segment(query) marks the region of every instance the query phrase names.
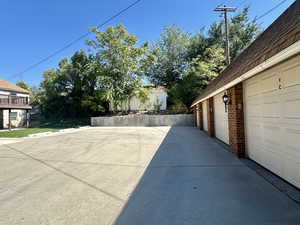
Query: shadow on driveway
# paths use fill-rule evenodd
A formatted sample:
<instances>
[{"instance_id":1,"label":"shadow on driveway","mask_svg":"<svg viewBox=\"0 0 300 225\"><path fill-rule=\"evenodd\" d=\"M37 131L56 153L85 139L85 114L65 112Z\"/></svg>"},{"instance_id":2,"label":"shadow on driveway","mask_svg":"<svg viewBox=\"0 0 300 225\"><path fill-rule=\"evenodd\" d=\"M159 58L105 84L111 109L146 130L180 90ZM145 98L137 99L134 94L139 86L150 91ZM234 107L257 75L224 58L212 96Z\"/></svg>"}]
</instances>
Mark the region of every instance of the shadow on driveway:
<instances>
[{"instance_id":1,"label":"shadow on driveway","mask_svg":"<svg viewBox=\"0 0 300 225\"><path fill-rule=\"evenodd\" d=\"M204 133L195 128L172 127L168 133L146 170L131 196L113 225L300 225L300 206L293 201L244 164L232 154L223 148ZM157 133L161 130L157 128Z\"/></svg>"}]
</instances>

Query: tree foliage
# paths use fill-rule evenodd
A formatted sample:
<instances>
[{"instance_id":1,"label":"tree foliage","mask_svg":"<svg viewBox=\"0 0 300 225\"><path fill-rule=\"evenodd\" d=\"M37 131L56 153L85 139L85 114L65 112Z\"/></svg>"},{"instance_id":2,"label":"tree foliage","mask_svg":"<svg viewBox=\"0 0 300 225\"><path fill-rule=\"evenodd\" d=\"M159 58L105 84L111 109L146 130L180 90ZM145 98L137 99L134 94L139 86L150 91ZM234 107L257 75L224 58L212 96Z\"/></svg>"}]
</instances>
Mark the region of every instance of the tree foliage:
<instances>
[{"instance_id":1,"label":"tree foliage","mask_svg":"<svg viewBox=\"0 0 300 225\"><path fill-rule=\"evenodd\" d=\"M94 62L94 55L88 55L82 50L75 53L69 60L66 58L60 61L58 69L54 70L52 69L44 72L44 79L41 83L41 87L43 91L41 94L42 110L47 116L55 115L74 117L80 117L104 111L104 105L101 96L97 90L97 80L99 75L97 72L97 66Z\"/></svg>"},{"instance_id":2,"label":"tree foliage","mask_svg":"<svg viewBox=\"0 0 300 225\"><path fill-rule=\"evenodd\" d=\"M23 81L21 80L17 82L16 85L24 89L25 90L29 91L30 92L31 91L30 86L26 83Z\"/></svg>"},{"instance_id":3,"label":"tree foliage","mask_svg":"<svg viewBox=\"0 0 300 225\"><path fill-rule=\"evenodd\" d=\"M116 110L120 107L121 103L125 101L129 101L137 92L136 90L141 89L143 85L143 79L146 68L156 59L148 52L148 44L146 43L141 47L136 46L138 41L136 36L128 33L128 32L122 24L115 27L110 27L104 32L94 28L91 30L95 33L96 39L88 41L88 45L95 51L95 59L99 69L103 75L99 81L103 94L104 99L112 103L113 105L113 109Z\"/></svg>"},{"instance_id":4,"label":"tree foliage","mask_svg":"<svg viewBox=\"0 0 300 225\"><path fill-rule=\"evenodd\" d=\"M199 57L200 58L193 58L190 64L190 69L182 79L175 85L169 90L169 101L173 104L177 104L182 105L183 103L187 109L199 93L199 91L207 87L208 84L222 71L224 67L223 63L225 59L224 54L224 50L217 46L212 46L211 48L207 48L204 52L204 55L206 55L205 60L203 60Z\"/></svg>"},{"instance_id":5,"label":"tree foliage","mask_svg":"<svg viewBox=\"0 0 300 225\"><path fill-rule=\"evenodd\" d=\"M39 102L37 100L37 88L34 86L30 87L27 83L22 80L21 80L17 82L16 85L28 91L29 93L29 103L34 106L39 104Z\"/></svg>"},{"instance_id":6,"label":"tree foliage","mask_svg":"<svg viewBox=\"0 0 300 225\"><path fill-rule=\"evenodd\" d=\"M152 50L159 60L152 66L148 72L149 80L158 85L161 85L169 89L169 104L175 104L179 105L183 104L188 108L195 97L225 68L225 60L224 53L225 45L224 36L222 33L223 21L213 23L206 33L203 27L197 34L193 35L185 32L176 26L173 26L165 28L160 38ZM248 14L250 8L246 7L243 11L234 15L231 20L230 24L231 58L234 59L252 42L259 33L260 29L256 21L250 21Z\"/></svg>"},{"instance_id":7,"label":"tree foliage","mask_svg":"<svg viewBox=\"0 0 300 225\"><path fill-rule=\"evenodd\" d=\"M233 60L257 37L261 30L255 19L250 21L249 14L249 7L245 7L241 12L234 15L231 19L229 26L230 34L229 32L230 46L230 55ZM220 21L222 22L212 24L208 32L208 38L209 44L217 44L221 46L225 49L224 35L222 31L224 26L224 21Z\"/></svg>"},{"instance_id":8,"label":"tree foliage","mask_svg":"<svg viewBox=\"0 0 300 225\"><path fill-rule=\"evenodd\" d=\"M153 54L157 59L156 63L151 66L147 72L150 81L157 85L163 86L167 88L170 88L183 78L183 76L187 68L186 67L188 62L187 59L187 54L190 44L191 39L190 35L184 32L183 32L178 26L174 25L170 27L165 27L160 39L153 45L151 50Z\"/></svg>"},{"instance_id":9,"label":"tree foliage","mask_svg":"<svg viewBox=\"0 0 300 225\"><path fill-rule=\"evenodd\" d=\"M44 72L44 78L40 85L42 91L38 95L38 97L43 114L49 117L53 116L70 117L85 117L100 114L108 110L108 103L114 103L114 109L118 109L122 101L129 101L134 95L144 100L146 93L142 86L144 71L155 59L150 53L146 43L141 47L137 46L137 37L128 33L124 26L119 25L115 27L110 27L105 31L101 31L96 28L92 29L96 39L87 41L88 46L92 49L88 52L81 50L75 53L70 59L66 58L62 59L59 64L57 69L51 69Z\"/></svg>"},{"instance_id":10,"label":"tree foliage","mask_svg":"<svg viewBox=\"0 0 300 225\"><path fill-rule=\"evenodd\" d=\"M110 107L114 110L120 110L120 105L128 104L133 97L139 98L142 102L146 102L149 94L144 85L146 80L155 85L167 88L169 96L168 105L177 110L183 109L187 111L194 98L225 68L224 46L225 47L224 37L222 33L223 21L212 23L208 29L203 28L196 34L186 33L179 27L175 25L164 28L159 40L150 45L146 43L139 45L137 37L129 33L123 25L118 25L114 27L108 27L105 32L93 27L94 38L87 41L88 51L79 50L72 57L62 59L56 69L51 69L44 72L44 78L39 87L34 89L34 103L39 104L43 113L48 116L75 117L87 117L93 115L98 115L108 110L108 103L114 104ZM230 27L231 58L234 59L253 41L260 31L258 24L254 21L250 21L248 14L250 8L246 8L241 12L236 14L231 18ZM19 82L19 86L28 89L25 83Z\"/></svg>"}]
</instances>

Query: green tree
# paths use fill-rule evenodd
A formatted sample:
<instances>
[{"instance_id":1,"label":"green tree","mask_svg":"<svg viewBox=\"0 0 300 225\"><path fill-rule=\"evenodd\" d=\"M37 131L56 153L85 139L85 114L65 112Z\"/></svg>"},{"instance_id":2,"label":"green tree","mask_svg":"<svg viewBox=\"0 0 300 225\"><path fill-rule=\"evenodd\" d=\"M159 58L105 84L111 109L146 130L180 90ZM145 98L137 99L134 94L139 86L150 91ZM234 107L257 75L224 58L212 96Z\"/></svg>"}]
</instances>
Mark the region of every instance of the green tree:
<instances>
[{"instance_id":1,"label":"green tree","mask_svg":"<svg viewBox=\"0 0 300 225\"><path fill-rule=\"evenodd\" d=\"M33 85L30 89L31 89L30 96L30 104L35 107L40 108L41 102L41 98L40 100L41 94L41 88L37 86Z\"/></svg>"},{"instance_id":2,"label":"green tree","mask_svg":"<svg viewBox=\"0 0 300 225\"><path fill-rule=\"evenodd\" d=\"M31 90L31 89L28 84L27 84L23 81L21 80L17 82L16 85L30 92Z\"/></svg>"},{"instance_id":3,"label":"green tree","mask_svg":"<svg viewBox=\"0 0 300 225\"><path fill-rule=\"evenodd\" d=\"M189 72L187 72L186 76L175 85L169 90L169 102L174 105L184 105L188 108L192 102L197 96L201 90L205 89L210 82L225 68L223 63L225 59L224 54L224 50L220 47L216 45L206 49L203 55L207 55L205 61L200 58L194 58L191 63Z\"/></svg>"},{"instance_id":4,"label":"green tree","mask_svg":"<svg viewBox=\"0 0 300 225\"><path fill-rule=\"evenodd\" d=\"M153 52L158 58L157 62L148 72L149 80L155 84L164 86L169 89L169 97L168 101L169 105L176 104L180 106L185 105L186 109L190 106L191 102L198 94L202 90L217 76L218 76L225 67L225 60L224 53L225 45L224 36L222 33L223 21L213 23L206 33L203 27L197 34L193 35L186 33L176 26L170 27L164 30L159 41L153 46ZM234 15L230 22L231 58L234 59L254 40L259 33L260 29L255 20L251 21L248 16L249 12L249 7L245 7L243 11Z\"/></svg>"},{"instance_id":5,"label":"green tree","mask_svg":"<svg viewBox=\"0 0 300 225\"><path fill-rule=\"evenodd\" d=\"M136 36L129 33L123 25L119 25L115 27L110 27L105 31L101 31L96 28L91 29L95 35L95 40L90 40L86 43L92 48L96 55L95 59L99 69L103 75L100 80L100 84L99 88L102 90L105 101L106 100L113 104L113 110L118 110L123 102L129 101L137 90L142 87L145 71L152 63L156 58L149 52L147 42L140 47L136 46L138 41Z\"/></svg>"},{"instance_id":6,"label":"green tree","mask_svg":"<svg viewBox=\"0 0 300 225\"><path fill-rule=\"evenodd\" d=\"M93 55L88 55L82 50L75 53L69 60L65 58L60 61L58 69L54 70L52 69L44 72L44 79L41 83L42 92L40 94L42 112L48 116L56 116L60 115L62 117L66 116L71 117L83 117L104 111L104 105L101 94L97 88L97 82L99 77L98 68Z\"/></svg>"},{"instance_id":7,"label":"green tree","mask_svg":"<svg viewBox=\"0 0 300 225\"><path fill-rule=\"evenodd\" d=\"M245 7L241 12L234 15L231 19L229 24L230 34L229 39L230 37L230 55L233 60L254 40L261 31L261 29L258 24L256 20L250 20L249 15L249 7ZM222 32L224 25L224 20L218 23L213 23L210 27L208 33L208 44L211 45L219 44L225 49L224 35Z\"/></svg>"},{"instance_id":8,"label":"green tree","mask_svg":"<svg viewBox=\"0 0 300 225\"><path fill-rule=\"evenodd\" d=\"M33 106L37 105L39 104L38 97L37 98L38 94L38 90L37 92L38 89L34 86L30 87L27 83L21 80L17 82L16 85L28 91L29 93L29 104Z\"/></svg>"},{"instance_id":9,"label":"green tree","mask_svg":"<svg viewBox=\"0 0 300 225\"><path fill-rule=\"evenodd\" d=\"M159 40L151 46L151 51L146 43L138 47L138 41L136 36L129 33L124 26L109 27L104 32L95 28L91 29L95 35L95 39L87 41L89 48L89 54L82 50L77 52L69 59L65 58L60 61L57 69L52 69L44 72L44 78L39 87L35 89L34 100L35 104L39 104L43 114L50 116L60 116L77 117L95 115L99 114L108 108L107 103L113 103L113 109L117 111L124 102L128 104L133 97L139 97L143 102L147 100L147 91L143 86L146 74L147 79L155 85L160 85L166 87L170 97L167 102L187 109L190 105L192 100L225 68L224 47L224 40L222 32L223 22L212 24L206 33L204 27L195 35L185 32L177 26L165 27ZM233 16L230 23L231 59L236 58L256 37L260 30L255 20L251 22L248 15L250 9L247 7L241 12ZM33 92L24 82L18 82L20 86Z\"/></svg>"},{"instance_id":10,"label":"green tree","mask_svg":"<svg viewBox=\"0 0 300 225\"><path fill-rule=\"evenodd\" d=\"M174 25L170 27L165 27L161 35L161 39L156 42L152 47L152 51L153 55L155 55L157 59L156 63L151 66L147 72L147 77L148 75L150 81L156 85L163 86L167 88L170 88L175 85L178 81L182 79L187 69L187 55L188 49L190 45L190 34L183 32L178 26Z\"/></svg>"}]
</instances>

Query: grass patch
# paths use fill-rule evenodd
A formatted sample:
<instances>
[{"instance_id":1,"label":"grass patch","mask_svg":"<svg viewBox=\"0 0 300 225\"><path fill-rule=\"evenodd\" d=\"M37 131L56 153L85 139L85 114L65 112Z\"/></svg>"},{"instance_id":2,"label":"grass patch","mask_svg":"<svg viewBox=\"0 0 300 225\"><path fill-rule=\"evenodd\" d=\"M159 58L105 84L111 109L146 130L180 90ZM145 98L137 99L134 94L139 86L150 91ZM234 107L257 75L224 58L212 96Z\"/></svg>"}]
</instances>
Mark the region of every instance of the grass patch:
<instances>
[{"instance_id":1,"label":"grass patch","mask_svg":"<svg viewBox=\"0 0 300 225\"><path fill-rule=\"evenodd\" d=\"M57 120L52 119L39 121L39 123L31 128L24 129L20 130L6 131L0 132L0 138L18 138L25 137L31 134L47 132L57 132L62 129L73 128L77 128L83 126L87 126L91 123L89 118L83 119L55 119Z\"/></svg>"},{"instance_id":2,"label":"grass patch","mask_svg":"<svg viewBox=\"0 0 300 225\"><path fill-rule=\"evenodd\" d=\"M46 132L58 132L59 130L60 129L50 128L26 128L28 129L20 130L6 131L0 132L0 138L18 138L25 137L31 134Z\"/></svg>"}]
</instances>

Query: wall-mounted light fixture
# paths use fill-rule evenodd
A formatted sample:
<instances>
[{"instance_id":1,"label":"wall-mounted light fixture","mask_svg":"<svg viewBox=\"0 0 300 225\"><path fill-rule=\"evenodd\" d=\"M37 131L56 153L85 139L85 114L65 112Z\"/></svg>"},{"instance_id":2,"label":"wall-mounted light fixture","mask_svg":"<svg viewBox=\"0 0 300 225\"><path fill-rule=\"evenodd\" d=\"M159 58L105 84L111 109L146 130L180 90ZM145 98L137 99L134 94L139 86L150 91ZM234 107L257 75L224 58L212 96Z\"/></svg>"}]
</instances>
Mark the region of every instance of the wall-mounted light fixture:
<instances>
[{"instance_id":1,"label":"wall-mounted light fixture","mask_svg":"<svg viewBox=\"0 0 300 225\"><path fill-rule=\"evenodd\" d=\"M230 99L227 93L225 92L223 96L222 95L223 102L225 105L225 112L227 112L228 104L229 106Z\"/></svg>"}]
</instances>

